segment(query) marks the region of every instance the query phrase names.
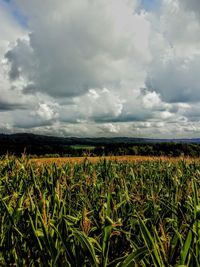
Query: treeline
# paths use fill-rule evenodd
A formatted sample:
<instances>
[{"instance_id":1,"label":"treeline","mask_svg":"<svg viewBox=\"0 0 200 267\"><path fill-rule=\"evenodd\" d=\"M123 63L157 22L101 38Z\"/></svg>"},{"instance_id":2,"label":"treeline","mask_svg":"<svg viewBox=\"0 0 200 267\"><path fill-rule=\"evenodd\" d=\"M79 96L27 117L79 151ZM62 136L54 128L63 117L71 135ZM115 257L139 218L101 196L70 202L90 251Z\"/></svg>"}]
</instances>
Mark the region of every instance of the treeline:
<instances>
[{"instance_id":1,"label":"treeline","mask_svg":"<svg viewBox=\"0 0 200 267\"><path fill-rule=\"evenodd\" d=\"M200 144L175 143L171 142L172 143L167 143L143 144L138 144L130 145L126 144L120 145L108 145L104 147L96 147L94 150L94 154L97 155L131 155L152 156L170 156L175 157L182 156L199 157L200 155Z\"/></svg>"},{"instance_id":2,"label":"treeline","mask_svg":"<svg viewBox=\"0 0 200 267\"><path fill-rule=\"evenodd\" d=\"M16 143L7 145L1 143L0 150L0 155L9 154L13 154L19 156L23 153L34 156L56 157L77 156L99 156L122 155L131 155L154 156L169 156L176 157L181 156L200 157L200 144L172 143L174 142L168 143L158 143L150 144L146 143L126 144L104 144L91 147L87 147L64 145L54 144L50 145L34 144L25 145Z\"/></svg>"}]
</instances>

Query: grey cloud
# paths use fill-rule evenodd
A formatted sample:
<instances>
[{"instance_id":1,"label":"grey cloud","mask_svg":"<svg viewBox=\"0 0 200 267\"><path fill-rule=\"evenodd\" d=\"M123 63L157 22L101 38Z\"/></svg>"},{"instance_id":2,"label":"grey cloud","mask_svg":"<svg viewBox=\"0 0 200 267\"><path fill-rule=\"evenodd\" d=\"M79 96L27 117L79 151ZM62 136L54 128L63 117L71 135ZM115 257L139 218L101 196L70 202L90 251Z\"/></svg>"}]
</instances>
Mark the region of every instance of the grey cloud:
<instances>
[{"instance_id":1,"label":"grey cloud","mask_svg":"<svg viewBox=\"0 0 200 267\"><path fill-rule=\"evenodd\" d=\"M35 59L34 53L32 49L29 45L29 41L27 39L21 38L23 39L18 39L15 46L5 54L5 58L10 64L10 68L9 75L11 80L15 80L21 77L28 81L32 81L34 79L35 75L34 70L37 64L37 62Z\"/></svg>"},{"instance_id":2,"label":"grey cloud","mask_svg":"<svg viewBox=\"0 0 200 267\"><path fill-rule=\"evenodd\" d=\"M176 59L171 60L167 63L159 62L153 66L146 81L146 85L149 90L154 90L161 94L162 99L166 102L172 102L170 103L179 102L194 102L200 100L200 78L199 74L200 64L200 56L196 56L195 58L191 59Z\"/></svg>"},{"instance_id":3,"label":"grey cloud","mask_svg":"<svg viewBox=\"0 0 200 267\"><path fill-rule=\"evenodd\" d=\"M24 110L29 108L25 105L20 104L16 103L12 103L4 102L0 100L0 112L6 111L10 111L18 109L22 109Z\"/></svg>"},{"instance_id":4,"label":"grey cloud","mask_svg":"<svg viewBox=\"0 0 200 267\"><path fill-rule=\"evenodd\" d=\"M9 76L11 80L15 80L15 79L19 78L20 74L19 67L18 69L18 64L15 64L15 62L14 64L15 60L13 60L13 53L12 51L8 51L5 55L5 58L7 58L7 60L11 62L13 61L13 63L11 66L9 73Z\"/></svg>"},{"instance_id":5,"label":"grey cloud","mask_svg":"<svg viewBox=\"0 0 200 267\"><path fill-rule=\"evenodd\" d=\"M28 19L28 33L10 39L17 42L8 44L0 42L0 61L3 67L0 71L1 94L0 111L4 112L0 119L0 128L9 131L28 131L36 133L69 136L136 136L169 137L198 134L199 127L200 77L199 73L200 65L200 39L199 35L200 23L193 10L198 10L198 2L193 0L162 1L160 8L155 12L136 11L136 1L123 0L71 1L44 1L36 0L32 1L14 0L20 10Z\"/></svg>"},{"instance_id":6,"label":"grey cloud","mask_svg":"<svg viewBox=\"0 0 200 267\"><path fill-rule=\"evenodd\" d=\"M152 113L148 114L140 113L141 114L137 113L139 114L123 114L117 117L101 116L94 116L93 120L97 123L112 123L121 122L121 123L137 121L144 121L144 122L153 117L153 115Z\"/></svg>"},{"instance_id":7,"label":"grey cloud","mask_svg":"<svg viewBox=\"0 0 200 267\"><path fill-rule=\"evenodd\" d=\"M31 120L19 121L19 120L14 123L13 123L12 127L14 127L16 129L22 129L25 133L27 130L34 129L40 127L50 126L53 125L53 121L41 121L37 120L33 119L35 120Z\"/></svg>"},{"instance_id":8,"label":"grey cloud","mask_svg":"<svg viewBox=\"0 0 200 267\"><path fill-rule=\"evenodd\" d=\"M200 66L199 62L200 58L200 39L199 35L200 27L200 23L191 12L182 5L185 3L192 8L193 4L198 2L196 1L177 1L162 1L162 11L159 20L151 22L159 25L157 31L152 32L151 43L151 50L154 56L154 57L151 63L148 67L148 75L146 79L146 87L150 90L155 91L160 95L163 102L173 103L180 102L190 103L200 100L200 81L199 70Z\"/></svg>"},{"instance_id":9,"label":"grey cloud","mask_svg":"<svg viewBox=\"0 0 200 267\"><path fill-rule=\"evenodd\" d=\"M90 89L86 95L74 99L74 103L70 105L63 105L59 107L60 120L64 122L85 122L89 121L99 123L103 123L139 121L142 120L146 121L153 116L153 111L160 110L165 110L164 107L162 109L162 102L154 91L151 98L149 101L151 101L151 107L144 107L143 100L145 95L138 90L138 92L130 92L127 96L125 91L122 95L120 91L117 91L105 89Z\"/></svg>"},{"instance_id":10,"label":"grey cloud","mask_svg":"<svg viewBox=\"0 0 200 267\"><path fill-rule=\"evenodd\" d=\"M196 103L191 104L191 106L187 108L182 110L181 113L181 114L187 118L188 122L200 122L200 102L196 102Z\"/></svg>"},{"instance_id":11,"label":"grey cloud","mask_svg":"<svg viewBox=\"0 0 200 267\"><path fill-rule=\"evenodd\" d=\"M43 127L47 126L52 125L56 122L55 121L52 117L52 119L46 119L39 116L36 115L38 114L34 114L33 111L23 112L25 111L17 111L19 112L15 112L15 114L12 114L13 120L13 124L12 124L14 128L23 129L31 129L39 127Z\"/></svg>"},{"instance_id":12,"label":"grey cloud","mask_svg":"<svg viewBox=\"0 0 200 267\"><path fill-rule=\"evenodd\" d=\"M11 65L10 76L13 80L20 76L26 79L30 85L24 87L25 92L32 93L35 91L45 92L54 97L70 97L78 95L82 95L92 88L116 85L120 84L121 80L134 79L135 67L134 60L137 60L136 66L140 66L144 62L148 61L148 54L145 46L146 40L146 35L138 32L138 26L144 27L144 31L148 31L148 23L142 16L136 15L134 16L128 1L98 1L92 2L84 0L76 4L72 1L60 1L56 6L54 1L50 1L48 7L44 2L34 1L34 4L21 1L21 8L29 19L29 25L31 33L29 35L29 42L21 40L17 42L16 46L7 53L6 57ZM144 38L144 45L137 45L142 35ZM44 10L48 15L44 16Z\"/></svg>"},{"instance_id":13,"label":"grey cloud","mask_svg":"<svg viewBox=\"0 0 200 267\"><path fill-rule=\"evenodd\" d=\"M182 5L188 10L192 11L199 16L200 12L200 1L198 0L188 0L190 1L186 0L179 0L180 5Z\"/></svg>"}]
</instances>

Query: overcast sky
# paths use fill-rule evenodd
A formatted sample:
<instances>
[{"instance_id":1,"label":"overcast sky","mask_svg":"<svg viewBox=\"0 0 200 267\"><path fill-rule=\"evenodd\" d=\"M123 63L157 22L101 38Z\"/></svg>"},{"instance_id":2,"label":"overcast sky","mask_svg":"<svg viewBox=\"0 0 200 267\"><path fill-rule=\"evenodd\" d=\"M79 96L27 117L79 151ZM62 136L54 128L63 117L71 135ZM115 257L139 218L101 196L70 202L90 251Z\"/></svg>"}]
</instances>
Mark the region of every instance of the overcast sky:
<instances>
[{"instance_id":1,"label":"overcast sky","mask_svg":"<svg viewBox=\"0 0 200 267\"><path fill-rule=\"evenodd\" d=\"M200 0L42 0L0 0L0 132L7 133L26 132L62 136L96 137L101 136L123 136L161 138L200 137Z\"/></svg>"}]
</instances>

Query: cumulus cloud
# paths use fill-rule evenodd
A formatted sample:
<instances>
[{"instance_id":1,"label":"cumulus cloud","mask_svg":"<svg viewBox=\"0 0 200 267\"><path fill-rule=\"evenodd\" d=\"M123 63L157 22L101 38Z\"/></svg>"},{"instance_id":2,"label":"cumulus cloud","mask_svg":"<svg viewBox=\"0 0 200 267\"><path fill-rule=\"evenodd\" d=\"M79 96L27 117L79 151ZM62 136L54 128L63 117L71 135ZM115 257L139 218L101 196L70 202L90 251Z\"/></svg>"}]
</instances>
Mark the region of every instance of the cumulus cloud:
<instances>
[{"instance_id":1,"label":"cumulus cloud","mask_svg":"<svg viewBox=\"0 0 200 267\"><path fill-rule=\"evenodd\" d=\"M82 115L83 117L84 118L91 118L95 120L96 121L109 120L109 118L116 118L122 113L123 105L123 100L119 98L119 96L105 88L101 89L103 90L95 89L90 89L88 93L84 96L75 100L76 104L77 112L81 118Z\"/></svg>"},{"instance_id":2,"label":"cumulus cloud","mask_svg":"<svg viewBox=\"0 0 200 267\"><path fill-rule=\"evenodd\" d=\"M181 3L180 4L184 7L185 7L185 9L195 13L198 17L199 15L200 7L200 3L198 0L194 0L186 1L188 0L183 0L179 2Z\"/></svg>"},{"instance_id":3,"label":"cumulus cloud","mask_svg":"<svg viewBox=\"0 0 200 267\"><path fill-rule=\"evenodd\" d=\"M14 43L16 40L18 38L25 34L25 31L20 25L16 24L16 22L14 18L12 17L11 12L7 4L1 1L0 4L0 15L2 23L1 22L0 29L0 34L1 38L0 45L0 57L1 59L5 52L7 50L10 43Z\"/></svg>"},{"instance_id":4,"label":"cumulus cloud","mask_svg":"<svg viewBox=\"0 0 200 267\"><path fill-rule=\"evenodd\" d=\"M57 117L58 115L55 109L56 106L52 106L47 104L48 103L39 103L39 106L37 111L36 112L36 116L37 114L40 118L45 120L46 121L52 120L53 119Z\"/></svg>"},{"instance_id":5,"label":"cumulus cloud","mask_svg":"<svg viewBox=\"0 0 200 267\"><path fill-rule=\"evenodd\" d=\"M37 91L44 92L55 97L66 96L74 96L83 94L91 88L100 88L107 86L119 85L123 80L130 80L134 82L134 76L141 72L141 66L149 61L151 56L148 49L149 25L144 14L139 15L133 12L136 5L133 1L97 1L93 2L86 0L76 2L72 1L59 1L59 4L54 1L45 2L37 1L17 1L24 13L29 18L30 32L28 37L30 41L19 40L15 46L4 55L11 64L10 75L10 79L15 79L21 76L29 81L30 85L24 87L25 92L32 92Z\"/></svg>"},{"instance_id":6,"label":"cumulus cloud","mask_svg":"<svg viewBox=\"0 0 200 267\"><path fill-rule=\"evenodd\" d=\"M144 107L148 109L148 108L152 108L161 106L162 102L159 95L154 91L150 92L148 92L144 95L143 100Z\"/></svg>"},{"instance_id":7,"label":"cumulus cloud","mask_svg":"<svg viewBox=\"0 0 200 267\"><path fill-rule=\"evenodd\" d=\"M199 14L200 8L198 0L162 0L158 7L158 1L148 9L143 5L144 1L136 0L111 0L51 1L14 0L9 3L0 2L0 15L4 23L0 25L1 40L0 45L0 84L0 130L8 132L22 131L69 136L125 136L168 137L195 136L199 134L200 98L200 77L199 73L200 65L200 19ZM22 23L22 18L26 18L26 24Z\"/></svg>"},{"instance_id":8,"label":"cumulus cloud","mask_svg":"<svg viewBox=\"0 0 200 267\"><path fill-rule=\"evenodd\" d=\"M166 63L161 62L157 62L152 66L147 79L146 84L148 88L157 92L161 94L162 99L167 102L192 102L200 100L200 86L199 88L200 81L199 72L200 64L199 62L200 56L196 56L192 59L184 58L175 58L171 59Z\"/></svg>"},{"instance_id":9,"label":"cumulus cloud","mask_svg":"<svg viewBox=\"0 0 200 267\"><path fill-rule=\"evenodd\" d=\"M185 8L183 8L183 1L179 1L163 0L161 8L162 12L159 17L159 21L155 21L159 24L159 29L152 36L151 45L155 55L153 60L149 67L148 76L146 80L146 85L150 90L154 90L159 93L165 102L191 102L200 100L200 89L199 91L200 78L198 74L200 51L200 39L199 35L200 27L200 23L192 13ZM191 6L189 1L187 1L188 5Z\"/></svg>"}]
</instances>

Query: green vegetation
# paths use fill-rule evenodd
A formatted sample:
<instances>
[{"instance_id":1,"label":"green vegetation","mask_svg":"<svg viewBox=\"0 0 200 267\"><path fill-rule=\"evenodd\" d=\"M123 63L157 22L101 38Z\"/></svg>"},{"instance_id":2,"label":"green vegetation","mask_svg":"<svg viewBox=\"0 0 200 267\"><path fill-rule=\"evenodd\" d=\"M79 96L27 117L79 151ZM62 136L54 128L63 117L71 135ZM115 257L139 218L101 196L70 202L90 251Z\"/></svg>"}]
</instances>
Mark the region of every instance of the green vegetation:
<instances>
[{"instance_id":1,"label":"green vegetation","mask_svg":"<svg viewBox=\"0 0 200 267\"><path fill-rule=\"evenodd\" d=\"M84 149L89 151L94 149L95 147L95 146L81 145L73 145L75 146L71 146L71 148L78 149Z\"/></svg>"},{"instance_id":2,"label":"green vegetation","mask_svg":"<svg viewBox=\"0 0 200 267\"><path fill-rule=\"evenodd\" d=\"M170 140L154 139L120 138L69 138L63 138L28 134L0 135L0 155L5 155L8 153L12 155L21 156L22 153L26 152L26 154L35 157L54 157L83 156L87 155L94 156L127 155L157 156L171 156L176 157L181 156L200 157L200 139L182 139L174 141Z\"/></svg>"},{"instance_id":3,"label":"green vegetation","mask_svg":"<svg viewBox=\"0 0 200 267\"><path fill-rule=\"evenodd\" d=\"M11 157L1 158L0 172L0 266L102 266L117 267L140 266L189 266L194 267L200 266L200 205L199 201L200 187L200 162L190 162L181 161L177 162L149 161L137 163L122 163L102 161L92 165L88 160L81 164L67 164L63 166L50 165L42 166L33 165L26 157L19 158Z\"/></svg>"}]
</instances>

